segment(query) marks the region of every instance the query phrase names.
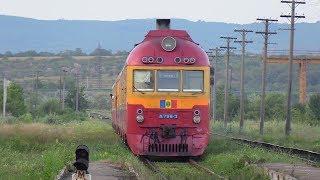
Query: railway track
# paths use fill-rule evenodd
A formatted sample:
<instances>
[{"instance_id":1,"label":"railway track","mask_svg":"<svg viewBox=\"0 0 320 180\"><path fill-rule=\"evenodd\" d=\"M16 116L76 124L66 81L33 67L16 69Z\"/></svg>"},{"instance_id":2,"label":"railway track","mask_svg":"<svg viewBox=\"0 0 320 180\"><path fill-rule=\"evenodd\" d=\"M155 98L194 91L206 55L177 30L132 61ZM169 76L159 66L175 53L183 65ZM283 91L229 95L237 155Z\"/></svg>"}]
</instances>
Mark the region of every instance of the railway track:
<instances>
[{"instance_id":1,"label":"railway track","mask_svg":"<svg viewBox=\"0 0 320 180\"><path fill-rule=\"evenodd\" d=\"M228 138L235 141L250 145L251 146L257 147L261 147L267 149L279 152L283 152L292 155L297 156L306 161L307 161L312 164L316 164L320 163L320 153L302 149L290 147L287 147L274 144L260 141L251 140L243 138L238 138L225 135L217 133L213 133L211 134L215 135Z\"/></svg>"},{"instance_id":2,"label":"railway track","mask_svg":"<svg viewBox=\"0 0 320 180\"><path fill-rule=\"evenodd\" d=\"M111 118L103 114L96 112L89 112L89 117L93 118L97 118L105 121L110 120L111 120Z\"/></svg>"},{"instance_id":3,"label":"railway track","mask_svg":"<svg viewBox=\"0 0 320 180\"><path fill-rule=\"evenodd\" d=\"M225 179L224 177L219 175L208 168L200 164L194 160L192 159L188 159L186 163L183 164L185 164L187 163L194 167L200 171L204 172L209 176L214 178L215 179ZM140 157L140 159L146 166L149 169L153 172L159 175L161 179L165 180L170 179L170 178L166 176L154 162L145 157Z\"/></svg>"},{"instance_id":4,"label":"railway track","mask_svg":"<svg viewBox=\"0 0 320 180\"><path fill-rule=\"evenodd\" d=\"M144 157L140 157L140 160L145 164L147 168L151 170L153 172L159 175L162 180L168 180L168 176L167 178L166 176L155 163L149 160L148 158Z\"/></svg>"}]
</instances>

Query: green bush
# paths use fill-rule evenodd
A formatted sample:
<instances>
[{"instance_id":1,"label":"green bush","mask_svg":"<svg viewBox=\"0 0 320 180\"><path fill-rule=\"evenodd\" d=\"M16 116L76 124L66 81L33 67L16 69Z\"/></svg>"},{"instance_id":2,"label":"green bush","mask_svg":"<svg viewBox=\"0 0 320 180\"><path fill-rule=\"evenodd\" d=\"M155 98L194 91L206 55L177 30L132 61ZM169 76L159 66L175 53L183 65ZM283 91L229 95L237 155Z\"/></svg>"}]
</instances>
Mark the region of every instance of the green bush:
<instances>
[{"instance_id":1,"label":"green bush","mask_svg":"<svg viewBox=\"0 0 320 180\"><path fill-rule=\"evenodd\" d=\"M7 95L7 101L6 108L7 112L12 114L14 117L18 117L26 113L27 108L24 101L24 95L22 87L14 83L12 83L8 86ZM0 107L2 111L3 101L3 89L1 89L0 92Z\"/></svg>"},{"instance_id":2,"label":"green bush","mask_svg":"<svg viewBox=\"0 0 320 180\"><path fill-rule=\"evenodd\" d=\"M28 123L32 123L33 122L33 118L31 114L29 113L27 113L23 115L18 118L19 122Z\"/></svg>"},{"instance_id":3,"label":"green bush","mask_svg":"<svg viewBox=\"0 0 320 180\"><path fill-rule=\"evenodd\" d=\"M221 86L217 88L217 103L216 101L217 106L216 111L217 119L221 119L220 120L224 118L224 87ZM240 101L238 97L231 93L229 93L228 105L228 109L229 117L232 118L236 116L239 110Z\"/></svg>"},{"instance_id":4,"label":"green bush","mask_svg":"<svg viewBox=\"0 0 320 180\"><path fill-rule=\"evenodd\" d=\"M315 119L316 121L320 121L320 94L314 94L316 95L311 95L310 98L308 105L312 115Z\"/></svg>"},{"instance_id":5,"label":"green bush","mask_svg":"<svg viewBox=\"0 0 320 180\"><path fill-rule=\"evenodd\" d=\"M86 121L88 116L87 115L86 113L82 112L77 113L75 112L68 112L60 115L56 114L51 114L47 115L44 119L44 122L50 124L64 124L72 122L79 122Z\"/></svg>"},{"instance_id":6,"label":"green bush","mask_svg":"<svg viewBox=\"0 0 320 180\"><path fill-rule=\"evenodd\" d=\"M285 103L285 98L284 94L270 93L271 94L266 94L265 103L265 118L268 120L281 120L285 118L285 109L284 111ZM250 98L246 109L247 117L248 118L257 120L260 116L260 107L261 101L260 96L257 95Z\"/></svg>"},{"instance_id":7,"label":"green bush","mask_svg":"<svg viewBox=\"0 0 320 180\"><path fill-rule=\"evenodd\" d=\"M40 106L40 113L43 114L61 114L62 112L61 110L59 101L55 99L51 99L47 101Z\"/></svg>"}]
</instances>

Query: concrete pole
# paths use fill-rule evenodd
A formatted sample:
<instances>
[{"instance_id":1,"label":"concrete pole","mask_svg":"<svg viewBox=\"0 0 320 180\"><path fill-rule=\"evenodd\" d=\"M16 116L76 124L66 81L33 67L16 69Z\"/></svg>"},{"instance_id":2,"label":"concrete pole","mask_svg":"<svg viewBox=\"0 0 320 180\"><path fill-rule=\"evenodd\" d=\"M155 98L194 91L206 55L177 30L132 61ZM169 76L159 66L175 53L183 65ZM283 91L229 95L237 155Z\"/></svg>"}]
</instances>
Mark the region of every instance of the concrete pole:
<instances>
[{"instance_id":1,"label":"concrete pole","mask_svg":"<svg viewBox=\"0 0 320 180\"><path fill-rule=\"evenodd\" d=\"M79 112L79 75L77 71L76 76L76 112Z\"/></svg>"},{"instance_id":2,"label":"concrete pole","mask_svg":"<svg viewBox=\"0 0 320 180\"><path fill-rule=\"evenodd\" d=\"M7 94L7 84L6 79L4 74L3 83L3 117L5 120L6 114L6 108Z\"/></svg>"}]
</instances>

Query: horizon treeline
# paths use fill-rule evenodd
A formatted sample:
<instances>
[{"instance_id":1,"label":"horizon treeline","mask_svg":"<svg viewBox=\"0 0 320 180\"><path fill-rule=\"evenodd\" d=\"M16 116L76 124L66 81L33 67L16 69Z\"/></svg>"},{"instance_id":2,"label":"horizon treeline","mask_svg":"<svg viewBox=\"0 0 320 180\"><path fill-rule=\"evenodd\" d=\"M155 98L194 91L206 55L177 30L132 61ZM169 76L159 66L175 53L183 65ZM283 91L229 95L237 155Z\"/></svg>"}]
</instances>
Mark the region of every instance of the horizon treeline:
<instances>
[{"instance_id":1,"label":"horizon treeline","mask_svg":"<svg viewBox=\"0 0 320 180\"><path fill-rule=\"evenodd\" d=\"M112 52L112 50L110 50L102 48L99 46L91 52L89 53L84 52L81 48L77 48L73 50L69 50L69 49L61 51L57 53L49 52L46 51L38 52L36 50L32 50L22 51L16 53L9 51L4 52L6 53L0 53L0 57L2 58L7 57L42 57L59 56L63 57L74 56L103 56L122 55L127 55L130 53L125 50L119 50L115 52Z\"/></svg>"}]
</instances>

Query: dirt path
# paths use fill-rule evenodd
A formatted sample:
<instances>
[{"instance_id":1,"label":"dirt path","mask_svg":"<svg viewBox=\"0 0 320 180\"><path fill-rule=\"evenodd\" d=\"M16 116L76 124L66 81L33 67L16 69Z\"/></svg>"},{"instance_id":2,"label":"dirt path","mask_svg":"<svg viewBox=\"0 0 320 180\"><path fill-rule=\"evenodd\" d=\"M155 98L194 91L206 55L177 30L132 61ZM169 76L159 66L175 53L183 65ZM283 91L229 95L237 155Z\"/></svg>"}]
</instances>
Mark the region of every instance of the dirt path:
<instances>
[{"instance_id":1,"label":"dirt path","mask_svg":"<svg viewBox=\"0 0 320 180\"><path fill-rule=\"evenodd\" d=\"M91 175L91 179L94 180L136 180L136 178L134 175L118 166L113 165L107 162L93 162L95 163L90 163L89 168L89 172ZM71 180L72 173L68 173L61 179L64 180Z\"/></svg>"},{"instance_id":2,"label":"dirt path","mask_svg":"<svg viewBox=\"0 0 320 180\"><path fill-rule=\"evenodd\" d=\"M263 164L262 166L274 171L286 174L296 178L300 180L319 180L320 178L320 168L313 167L302 165L285 164L281 163L271 163L267 164Z\"/></svg>"}]
</instances>

